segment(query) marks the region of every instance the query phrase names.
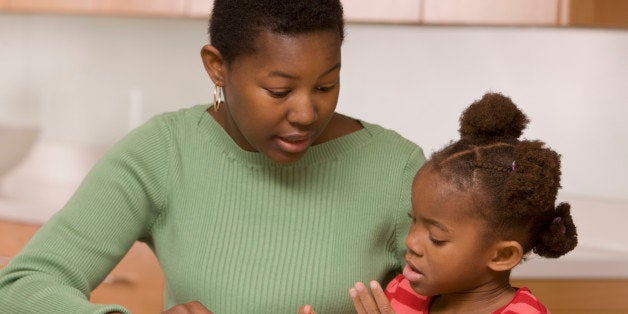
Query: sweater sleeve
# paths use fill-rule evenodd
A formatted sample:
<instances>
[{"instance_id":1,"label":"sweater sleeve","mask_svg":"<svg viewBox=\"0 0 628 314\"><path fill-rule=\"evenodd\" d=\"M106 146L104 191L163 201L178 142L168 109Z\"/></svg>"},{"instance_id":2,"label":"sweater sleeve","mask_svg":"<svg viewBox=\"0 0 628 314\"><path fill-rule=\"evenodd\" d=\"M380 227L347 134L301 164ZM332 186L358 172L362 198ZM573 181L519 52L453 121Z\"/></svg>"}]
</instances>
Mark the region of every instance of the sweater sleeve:
<instances>
[{"instance_id":1,"label":"sweater sleeve","mask_svg":"<svg viewBox=\"0 0 628 314\"><path fill-rule=\"evenodd\" d=\"M45 224L21 252L0 273L0 312L15 313L105 313L116 311L128 313L127 309L118 305L93 304L89 302L89 295L122 258L137 239L149 240L150 226L162 207L167 190L166 181L169 169L170 133L163 117L153 119L127 136L110 150L92 169L68 203Z\"/></svg>"},{"instance_id":2,"label":"sweater sleeve","mask_svg":"<svg viewBox=\"0 0 628 314\"><path fill-rule=\"evenodd\" d=\"M408 159L403 172L402 183L403 184L400 193L400 204L402 212L398 216L397 226L395 235L396 241L396 255L400 265L405 265L405 256L406 250L405 239L409 231L410 225L410 220L407 214L412 210L411 198L412 184L416 174L426 161L423 151L420 147L417 146Z\"/></svg>"}]
</instances>

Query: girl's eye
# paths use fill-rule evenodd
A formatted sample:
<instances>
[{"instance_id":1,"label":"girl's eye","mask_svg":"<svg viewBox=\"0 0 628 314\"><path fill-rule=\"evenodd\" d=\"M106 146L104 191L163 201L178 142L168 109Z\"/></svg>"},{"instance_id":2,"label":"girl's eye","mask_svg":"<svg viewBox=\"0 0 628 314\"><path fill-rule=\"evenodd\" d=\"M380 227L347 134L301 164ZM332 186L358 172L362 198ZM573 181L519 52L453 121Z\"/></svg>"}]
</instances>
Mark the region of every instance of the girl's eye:
<instances>
[{"instance_id":1,"label":"girl's eye","mask_svg":"<svg viewBox=\"0 0 628 314\"><path fill-rule=\"evenodd\" d=\"M290 92L289 90L287 91L276 91L274 90L266 89L270 96L276 98L283 98L287 96Z\"/></svg>"},{"instance_id":2,"label":"girl's eye","mask_svg":"<svg viewBox=\"0 0 628 314\"><path fill-rule=\"evenodd\" d=\"M438 240L434 238L433 238L430 234L429 239L434 245L439 246L443 246L446 242L447 241L439 240Z\"/></svg>"},{"instance_id":3,"label":"girl's eye","mask_svg":"<svg viewBox=\"0 0 628 314\"><path fill-rule=\"evenodd\" d=\"M415 223L416 222L416 218L410 213L407 213L408 217L411 219L412 223Z\"/></svg>"}]
</instances>

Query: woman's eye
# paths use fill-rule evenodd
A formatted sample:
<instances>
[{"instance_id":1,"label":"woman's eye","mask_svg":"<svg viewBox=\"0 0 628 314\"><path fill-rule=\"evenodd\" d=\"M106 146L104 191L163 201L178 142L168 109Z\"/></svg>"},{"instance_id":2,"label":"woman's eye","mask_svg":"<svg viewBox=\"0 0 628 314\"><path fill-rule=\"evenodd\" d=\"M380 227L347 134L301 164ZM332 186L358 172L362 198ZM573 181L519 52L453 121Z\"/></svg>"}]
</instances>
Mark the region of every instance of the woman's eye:
<instances>
[{"instance_id":1,"label":"woman's eye","mask_svg":"<svg viewBox=\"0 0 628 314\"><path fill-rule=\"evenodd\" d=\"M335 85L320 86L315 88L319 91L324 92L328 92L334 89L336 85L334 84Z\"/></svg>"},{"instance_id":2,"label":"woman's eye","mask_svg":"<svg viewBox=\"0 0 628 314\"><path fill-rule=\"evenodd\" d=\"M267 91L271 97L278 98L282 98L287 96L290 92L291 91L279 91L267 89Z\"/></svg>"}]
</instances>

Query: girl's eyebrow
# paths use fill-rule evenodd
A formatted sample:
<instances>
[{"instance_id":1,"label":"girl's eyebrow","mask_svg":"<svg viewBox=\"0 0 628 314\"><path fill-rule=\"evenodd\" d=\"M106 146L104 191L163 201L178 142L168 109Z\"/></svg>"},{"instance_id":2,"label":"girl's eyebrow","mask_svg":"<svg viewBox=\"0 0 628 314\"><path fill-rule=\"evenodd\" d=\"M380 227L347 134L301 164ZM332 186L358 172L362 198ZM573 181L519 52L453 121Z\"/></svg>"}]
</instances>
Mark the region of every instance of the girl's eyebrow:
<instances>
[{"instance_id":1,"label":"girl's eyebrow","mask_svg":"<svg viewBox=\"0 0 628 314\"><path fill-rule=\"evenodd\" d=\"M449 230L446 226L439 222L433 219L422 217L421 216L421 220L424 224L431 225L432 225L446 232L449 232Z\"/></svg>"}]
</instances>

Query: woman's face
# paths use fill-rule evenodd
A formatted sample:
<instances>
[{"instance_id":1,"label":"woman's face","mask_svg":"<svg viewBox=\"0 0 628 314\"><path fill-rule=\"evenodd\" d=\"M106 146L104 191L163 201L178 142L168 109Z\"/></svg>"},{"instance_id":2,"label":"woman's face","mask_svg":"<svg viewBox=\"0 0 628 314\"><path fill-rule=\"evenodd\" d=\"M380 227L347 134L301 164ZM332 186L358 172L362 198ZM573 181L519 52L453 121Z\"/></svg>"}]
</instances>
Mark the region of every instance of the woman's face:
<instances>
[{"instance_id":1,"label":"woman's face","mask_svg":"<svg viewBox=\"0 0 628 314\"><path fill-rule=\"evenodd\" d=\"M462 293L475 291L491 281L488 263L491 253L483 236L486 226L480 218L472 214L474 204L470 193L458 191L435 171L425 167L415 178L412 189L412 222L410 231L406 239L408 250L406 256L407 264L403 274L419 294L431 296L452 293Z\"/></svg>"},{"instance_id":2,"label":"woman's face","mask_svg":"<svg viewBox=\"0 0 628 314\"><path fill-rule=\"evenodd\" d=\"M333 32L318 32L295 35L283 35L265 31L258 35L254 53L237 57L234 61L226 66L224 85L225 105L224 127L237 144L245 150L261 152L274 161L280 163L288 163L297 161L302 158L310 146L317 143L317 139L333 116L339 95L341 55L341 43L337 34Z\"/></svg>"}]
</instances>

